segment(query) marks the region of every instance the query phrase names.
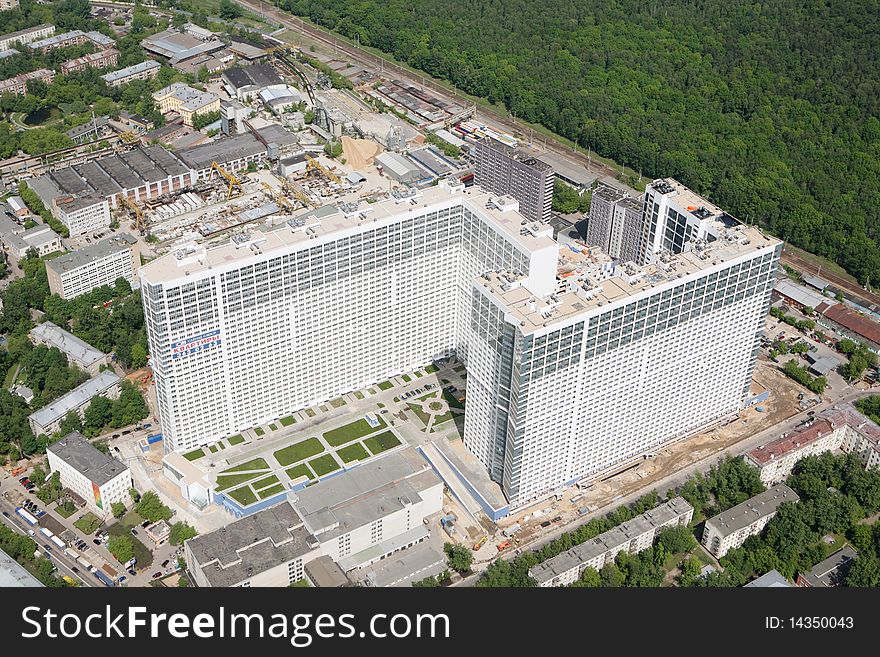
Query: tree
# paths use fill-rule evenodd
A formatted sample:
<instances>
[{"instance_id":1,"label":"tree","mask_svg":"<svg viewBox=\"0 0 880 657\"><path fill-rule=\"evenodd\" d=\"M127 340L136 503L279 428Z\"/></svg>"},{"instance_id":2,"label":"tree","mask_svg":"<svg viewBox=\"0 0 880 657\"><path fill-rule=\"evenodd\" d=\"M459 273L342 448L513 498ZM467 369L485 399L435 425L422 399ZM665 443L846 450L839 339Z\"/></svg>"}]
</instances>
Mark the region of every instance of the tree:
<instances>
[{"instance_id":1,"label":"tree","mask_svg":"<svg viewBox=\"0 0 880 657\"><path fill-rule=\"evenodd\" d=\"M875 555L868 553L862 553L853 561L845 578L845 585L848 587L870 587L874 588L880 586L880 559Z\"/></svg>"},{"instance_id":2,"label":"tree","mask_svg":"<svg viewBox=\"0 0 880 657\"><path fill-rule=\"evenodd\" d=\"M173 545L182 545L187 540L193 538L198 535L198 532L186 522L178 522L171 525L171 530L169 542Z\"/></svg>"},{"instance_id":3,"label":"tree","mask_svg":"<svg viewBox=\"0 0 880 657\"><path fill-rule=\"evenodd\" d=\"M138 514L152 522L156 522L160 520L167 520L171 518L172 514L171 510L165 505L161 501L156 492L152 491L147 491L141 497L135 508Z\"/></svg>"},{"instance_id":4,"label":"tree","mask_svg":"<svg viewBox=\"0 0 880 657\"><path fill-rule=\"evenodd\" d=\"M108 541L107 546L108 551L116 558L119 563L124 564L134 557L134 545L132 539L128 536L111 536Z\"/></svg>"},{"instance_id":5,"label":"tree","mask_svg":"<svg viewBox=\"0 0 880 657\"><path fill-rule=\"evenodd\" d=\"M240 6L234 3L230 0L221 0L219 7L219 16L226 20L233 20L242 16L243 15L243 11Z\"/></svg>"},{"instance_id":6,"label":"tree","mask_svg":"<svg viewBox=\"0 0 880 657\"><path fill-rule=\"evenodd\" d=\"M597 588L602 585L601 577L598 571L591 567L587 567L582 572L578 580L573 583L571 587Z\"/></svg>"},{"instance_id":7,"label":"tree","mask_svg":"<svg viewBox=\"0 0 880 657\"><path fill-rule=\"evenodd\" d=\"M473 554L471 550L466 547L446 542L444 545L444 551L447 556L449 567L460 573L465 573L469 572L473 559Z\"/></svg>"},{"instance_id":8,"label":"tree","mask_svg":"<svg viewBox=\"0 0 880 657\"><path fill-rule=\"evenodd\" d=\"M109 423L112 416L113 402L105 397L99 395L94 397L85 412L83 425L85 435L90 437L98 435L105 426Z\"/></svg>"},{"instance_id":9,"label":"tree","mask_svg":"<svg viewBox=\"0 0 880 657\"><path fill-rule=\"evenodd\" d=\"M81 432L83 429L83 425L82 420L76 411L69 411L62 420L59 426L59 433L63 436L65 436L72 432L77 431Z\"/></svg>"},{"instance_id":10,"label":"tree","mask_svg":"<svg viewBox=\"0 0 880 657\"><path fill-rule=\"evenodd\" d=\"M624 585L625 579L625 575L617 565L615 562L607 562L600 572L600 581L602 587L620 587Z\"/></svg>"},{"instance_id":11,"label":"tree","mask_svg":"<svg viewBox=\"0 0 880 657\"><path fill-rule=\"evenodd\" d=\"M687 525L669 528L660 533L658 538L658 542L668 553L673 554L688 552L697 546L692 530Z\"/></svg>"},{"instance_id":12,"label":"tree","mask_svg":"<svg viewBox=\"0 0 880 657\"><path fill-rule=\"evenodd\" d=\"M139 492L134 488L130 488L129 491L130 496L133 502L135 503L139 502L139 501L141 497Z\"/></svg>"},{"instance_id":13,"label":"tree","mask_svg":"<svg viewBox=\"0 0 880 657\"><path fill-rule=\"evenodd\" d=\"M111 510L115 518L121 518L126 512L126 508L124 504L120 502L113 502L111 505Z\"/></svg>"}]
</instances>

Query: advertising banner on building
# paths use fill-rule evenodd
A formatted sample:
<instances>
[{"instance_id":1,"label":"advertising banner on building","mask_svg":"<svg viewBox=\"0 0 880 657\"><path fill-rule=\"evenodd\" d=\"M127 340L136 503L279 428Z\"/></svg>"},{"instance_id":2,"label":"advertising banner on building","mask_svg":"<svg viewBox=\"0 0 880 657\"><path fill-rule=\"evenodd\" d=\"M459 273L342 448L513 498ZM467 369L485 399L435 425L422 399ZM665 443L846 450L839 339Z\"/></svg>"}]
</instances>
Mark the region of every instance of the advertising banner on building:
<instances>
[{"instance_id":1,"label":"advertising banner on building","mask_svg":"<svg viewBox=\"0 0 880 657\"><path fill-rule=\"evenodd\" d=\"M206 333L183 340L171 343L172 360L175 360L198 352L216 347L221 344L220 331L221 330L217 329Z\"/></svg>"}]
</instances>

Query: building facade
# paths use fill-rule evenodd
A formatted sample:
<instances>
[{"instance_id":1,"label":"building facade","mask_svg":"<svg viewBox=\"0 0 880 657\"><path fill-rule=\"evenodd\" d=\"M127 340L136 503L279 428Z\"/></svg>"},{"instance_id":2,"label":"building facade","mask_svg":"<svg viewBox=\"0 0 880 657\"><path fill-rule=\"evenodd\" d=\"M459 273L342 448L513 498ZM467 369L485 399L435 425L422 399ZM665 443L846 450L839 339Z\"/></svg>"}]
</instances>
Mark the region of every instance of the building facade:
<instances>
[{"instance_id":1,"label":"building facade","mask_svg":"<svg viewBox=\"0 0 880 657\"><path fill-rule=\"evenodd\" d=\"M791 488L784 484L779 484L706 521L701 541L702 545L713 555L719 559L732 549L738 548L751 536L759 534L776 514L779 506L786 502L798 502L800 498Z\"/></svg>"},{"instance_id":2,"label":"building facade","mask_svg":"<svg viewBox=\"0 0 880 657\"><path fill-rule=\"evenodd\" d=\"M30 338L35 345L44 345L49 348L56 348L64 354L68 360L69 364L73 365L92 376L98 375L101 367L108 364L109 356L51 322L40 323L30 331Z\"/></svg>"},{"instance_id":3,"label":"building facade","mask_svg":"<svg viewBox=\"0 0 880 657\"><path fill-rule=\"evenodd\" d=\"M586 243L598 246L608 255L626 262L630 261L639 262L640 245L642 234L642 203L624 193L609 186L601 185L592 194L586 234Z\"/></svg>"},{"instance_id":4,"label":"building facade","mask_svg":"<svg viewBox=\"0 0 880 657\"><path fill-rule=\"evenodd\" d=\"M77 72L90 68L108 68L116 65L118 60L119 51L114 48L103 50L63 62L60 67L62 74L67 75L73 72Z\"/></svg>"},{"instance_id":5,"label":"building facade","mask_svg":"<svg viewBox=\"0 0 880 657\"><path fill-rule=\"evenodd\" d=\"M124 278L130 283L135 283L135 270L132 246L136 241L133 237L123 233L46 262L46 268L50 291L64 299L71 299L104 285L113 286L117 278Z\"/></svg>"},{"instance_id":6,"label":"building facade","mask_svg":"<svg viewBox=\"0 0 880 657\"><path fill-rule=\"evenodd\" d=\"M51 36L55 31L54 25L48 24L44 24L0 36L0 50L6 50L11 48L16 44L27 44L37 40Z\"/></svg>"},{"instance_id":7,"label":"building facade","mask_svg":"<svg viewBox=\"0 0 880 657\"><path fill-rule=\"evenodd\" d=\"M155 78L158 74L161 68L160 64L153 60L146 60L146 61L111 72L105 74L100 77L110 86L114 88L128 83L135 80L146 80Z\"/></svg>"},{"instance_id":8,"label":"building facade","mask_svg":"<svg viewBox=\"0 0 880 657\"><path fill-rule=\"evenodd\" d=\"M29 423L34 434L38 435L42 434L49 435L58 430L63 419L70 412L76 412L82 417L94 396L98 395L113 399L118 398L121 379L114 373L110 371L104 371L48 405L29 415Z\"/></svg>"},{"instance_id":9,"label":"building facade","mask_svg":"<svg viewBox=\"0 0 880 657\"><path fill-rule=\"evenodd\" d=\"M489 137L476 142L474 157L474 183L495 194L512 196L519 201L521 214L527 219L545 221L550 218L555 174L549 165Z\"/></svg>"},{"instance_id":10,"label":"building facade","mask_svg":"<svg viewBox=\"0 0 880 657\"><path fill-rule=\"evenodd\" d=\"M118 460L98 450L78 432L74 432L47 447L48 464L52 472L59 472L62 486L71 490L84 499L89 509L100 517L110 513L112 503L119 502L127 506L130 502L129 491L132 487L132 479L128 467Z\"/></svg>"},{"instance_id":11,"label":"building facade","mask_svg":"<svg viewBox=\"0 0 880 657\"><path fill-rule=\"evenodd\" d=\"M27 73L23 73L8 79L0 81L0 94L11 93L9 94L23 95L27 95L27 83L32 80L43 82L50 85L54 78L54 72L49 69L40 69Z\"/></svg>"},{"instance_id":12,"label":"building facade","mask_svg":"<svg viewBox=\"0 0 880 657\"><path fill-rule=\"evenodd\" d=\"M70 197L66 196L54 199L53 206L56 216L68 228L71 238L107 228L111 223L110 204L108 200L98 194L91 193L80 196Z\"/></svg>"},{"instance_id":13,"label":"building facade","mask_svg":"<svg viewBox=\"0 0 880 657\"><path fill-rule=\"evenodd\" d=\"M781 245L753 228L725 221L716 207L706 231L715 238L677 254L658 254L652 265L623 267L599 252L559 249L549 225L524 219L515 200L445 182L424 192L398 192L389 201L347 209L325 207L295 219L277 230L236 236L228 245L208 250L195 245L151 262L140 270L148 334L167 449L190 449L454 353L465 363L469 373L464 442L515 507L582 478L594 476L740 409L748 393ZM679 184L681 196L694 194Z\"/></svg>"},{"instance_id":14,"label":"building facade","mask_svg":"<svg viewBox=\"0 0 880 657\"><path fill-rule=\"evenodd\" d=\"M621 552L636 554L652 546L658 535L666 529L679 526L687 526L693 516L693 507L681 497L677 497L604 533L531 568L528 573L540 587L552 587L567 586L578 580L585 569L589 567L599 572L606 564L613 562L617 554Z\"/></svg>"},{"instance_id":15,"label":"building facade","mask_svg":"<svg viewBox=\"0 0 880 657\"><path fill-rule=\"evenodd\" d=\"M164 114L175 112L180 115L185 125L193 126L193 117L220 110L220 98L214 94L200 91L182 83L175 83L153 93L153 98L159 106L160 111Z\"/></svg>"}]
</instances>

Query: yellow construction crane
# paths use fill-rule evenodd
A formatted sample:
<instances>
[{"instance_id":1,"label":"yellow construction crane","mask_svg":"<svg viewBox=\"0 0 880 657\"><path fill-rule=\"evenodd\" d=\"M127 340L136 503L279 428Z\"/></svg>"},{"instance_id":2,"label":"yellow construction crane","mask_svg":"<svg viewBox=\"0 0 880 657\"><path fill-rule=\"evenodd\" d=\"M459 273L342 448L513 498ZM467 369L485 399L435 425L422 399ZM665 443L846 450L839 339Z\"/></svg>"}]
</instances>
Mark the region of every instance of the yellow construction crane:
<instances>
[{"instance_id":1,"label":"yellow construction crane","mask_svg":"<svg viewBox=\"0 0 880 657\"><path fill-rule=\"evenodd\" d=\"M135 143L139 141L139 137L130 131L125 131L127 132L120 133L120 139L127 144L131 144Z\"/></svg>"},{"instance_id":2,"label":"yellow construction crane","mask_svg":"<svg viewBox=\"0 0 880 657\"><path fill-rule=\"evenodd\" d=\"M135 216L135 227L142 235L146 227L142 210L123 193L116 196L121 200L121 202L133 212Z\"/></svg>"},{"instance_id":3,"label":"yellow construction crane","mask_svg":"<svg viewBox=\"0 0 880 657\"><path fill-rule=\"evenodd\" d=\"M306 154L305 157L307 161L307 168L310 170L317 170L327 178L340 185L342 184L340 179L334 173L324 166L316 159Z\"/></svg>"},{"instance_id":4,"label":"yellow construction crane","mask_svg":"<svg viewBox=\"0 0 880 657\"><path fill-rule=\"evenodd\" d=\"M241 181L231 173L227 171L218 163L215 160L211 165L211 176L213 175L213 171L217 171L219 175L226 179L229 184L227 200L233 197L233 188L237 187L239 193L243 193L243 189Z\"/></svg>"},{"instance_id":5,"label":"yellow construction crane","mask_svg":"<svg viewBox=\"0 0 880 657\"><path fill-rule=\"evenodd\" d=\"M308 197L297 184L291 182L285 183L285 193L291 194L301 202L306 207L317 207L319 206Z\"/></svg>"},{"instance_id":6,"label":"yellow construction crane","mask_svg":"<svg viewBox=\"0 0 880 657\"><path fill-rule=\"evenodd\" d=\"M284 191L280 190L276 191L271 185L264 181L262 181L262 185L278 204L283 206L289 210L293 210L293 208L286 196Z\"/></svg>"}]
</instances>

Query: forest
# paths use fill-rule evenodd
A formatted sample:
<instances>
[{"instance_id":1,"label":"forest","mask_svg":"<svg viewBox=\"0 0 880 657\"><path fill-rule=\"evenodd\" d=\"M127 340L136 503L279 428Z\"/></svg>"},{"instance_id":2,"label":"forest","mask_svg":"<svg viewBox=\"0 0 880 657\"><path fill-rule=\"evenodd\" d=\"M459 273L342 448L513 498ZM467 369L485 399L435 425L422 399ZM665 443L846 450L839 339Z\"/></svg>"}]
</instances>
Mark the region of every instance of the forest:
<instances>
[{"instance_id":1,"label":"forest","mask_svg":"<svg viewBox=\"0 0 880 657\"><path fill-rule=\"evenodd\" d=\"M863 282L880 280L880 90L880 4L877 0L794 3L780 0L746 3L711 0L660 3L655 0L550 0L540 3L517 0L464 1L376 0L276 0L283 8L456 85L461 90L505 106L516 118L536 123L650 177L674 176L744 221L759 224L787 241L839 263Z\"/></svg>"}]
</instances>

